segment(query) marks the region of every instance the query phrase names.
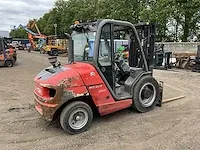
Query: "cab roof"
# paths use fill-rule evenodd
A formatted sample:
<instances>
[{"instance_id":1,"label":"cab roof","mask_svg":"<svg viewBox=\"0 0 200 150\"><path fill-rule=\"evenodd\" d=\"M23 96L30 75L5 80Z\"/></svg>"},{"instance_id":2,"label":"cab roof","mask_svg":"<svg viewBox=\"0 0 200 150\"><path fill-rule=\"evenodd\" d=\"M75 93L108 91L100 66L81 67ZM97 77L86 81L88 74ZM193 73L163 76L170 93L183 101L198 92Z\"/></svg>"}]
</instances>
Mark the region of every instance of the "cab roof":
<instances>
[{"instance_id":1,"label":"cab roof","mask_svg":"<svg viewBox=\"0 0 200 150\"><path fill-rule=\"evenodd\" d=\"M90 21L82 23L75 24L71 25L70 29L74 32L84 32L82 31L87 32L96 32L99 24L101 21L106 20L104 19L97 19L99 20ZM137 28L135 29L140 29L146 26L149 26L153 24L151 23L145 22L141 22L137 24L135 24L133 25Z\"/></svg>"},{"instance_id":2,"label":"cab roof","mask_svg":"<svg viewBox=\"0 0 200 150\"><path fill-rule=\"evenodd\" d=\"M93 32L97 31L98 24L103 20L96 20L94 21L86 22L77 24L71 25L70 29L72 29L73 31L80 32L84 32L82 31L86 32L89 31Z\"/></svg>"}]
</instances>

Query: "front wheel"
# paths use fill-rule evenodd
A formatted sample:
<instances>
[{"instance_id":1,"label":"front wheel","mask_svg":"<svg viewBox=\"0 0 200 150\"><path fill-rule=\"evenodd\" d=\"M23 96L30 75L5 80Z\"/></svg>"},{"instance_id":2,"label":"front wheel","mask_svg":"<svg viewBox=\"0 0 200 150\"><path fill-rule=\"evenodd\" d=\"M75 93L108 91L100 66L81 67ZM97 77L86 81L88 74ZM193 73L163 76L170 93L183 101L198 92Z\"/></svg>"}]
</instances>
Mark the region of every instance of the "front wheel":
<instances>
[{"instance_id":1,"label":"front wheel","mask_svg":"<svg viewBox=\"0 0 200 150\"><path fill-rule=\"evenodd\" d=\"M142 112L147 112L151 110L155 107L157 102L158 102L160 97L159 88L158 82L151 76L143 76L134 87L133 90L133 103L132 105L134 109L138 111L144 113Z\"/></svg>"},{"instance_id":2,"label":"front wheel","mask_svg":"<svg viewBox=\"0 0 200 150\"><path fill-rule=\"evenodd\" d=\"M13 61L9 60L8 59L5 63L7 67L12 67L13 65Z\"/></svg>"},{"instance_id":3,"label":"front wheel","mask_svg":"<svg viewBox=\"0 0 200 150\"><path fill-rule=\"evenodd\" d=\"M89 127L93 119L93 112L91 108L88 104L85 103L80 101L76 101L69 104L62 110L60 117L60 123L63 129L70 134L77 134L86 131Z\"/></svg>"}]
</instances>

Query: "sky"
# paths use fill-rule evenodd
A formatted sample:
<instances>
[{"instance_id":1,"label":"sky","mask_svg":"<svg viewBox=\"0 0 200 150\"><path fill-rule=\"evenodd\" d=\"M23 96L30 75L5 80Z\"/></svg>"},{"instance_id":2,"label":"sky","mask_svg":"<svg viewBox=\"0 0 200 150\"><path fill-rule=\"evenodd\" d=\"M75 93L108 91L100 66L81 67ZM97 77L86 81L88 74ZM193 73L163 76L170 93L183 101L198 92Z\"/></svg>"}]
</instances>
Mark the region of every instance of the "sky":
<instances>
[{"instance_id":1,"label":"sky","mask_svg":"<svg viewBox=\"0 0 200 150\"><path fill-rule=\"evenodd\" d=\"M10 31L14 26L18 27L20 25L18 24L26 25L30 19L36 18L36 19L41 17L46 13L53 7L55 0L0 0L0 31Z\"/></svg>"}]
</instances>

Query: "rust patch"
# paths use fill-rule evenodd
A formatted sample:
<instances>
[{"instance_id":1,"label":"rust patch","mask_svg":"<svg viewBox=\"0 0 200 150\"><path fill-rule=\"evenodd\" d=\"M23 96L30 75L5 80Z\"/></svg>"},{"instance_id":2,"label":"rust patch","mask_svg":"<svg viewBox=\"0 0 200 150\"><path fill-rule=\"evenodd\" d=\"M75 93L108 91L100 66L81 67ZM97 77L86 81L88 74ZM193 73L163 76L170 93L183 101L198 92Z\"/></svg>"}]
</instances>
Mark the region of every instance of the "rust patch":
<instances>
[{"instance_id":1,"label":"rust patch","mask_svg":"<svg viewBox=\"0 0 200 150\"><path fill-rule=\"evenodd\" d=\"M80 78L75 76L76 77L71 77L66 79L64 83L66 88L77 86L77 85L76 81L80 80Z\"/></svg>"},{"instance_id":2,"label":"rust patch","mask_svg":"<svg viewBox=\"0 0 200 150\"><path fill-rule=\"evenodd\" d=\"M63 104L71 99L75 98L76 97L85 96L90 94L88 92L80 93L78 94L73 92L75 91L71 90L66 90L71 87L77 86L77 85L76 81L81 79L78 77L70 77L72 78L68 78L61 81L58 85L54 86L53 86L49 84L40 84L41 86L49 88L52 88L56 90L56 93L54 97L47 100L48 99L43 99L43 103L45 101L46 103L51 104L57 104L56 107L41 106L43 113L44 118L49 121L52 121L53 117L54 114L59 107Z\"/></svg>"},{"instance_id":3,"label":"rust patch","mask_svg":"<svg viewBox=\"0 0 200 150\"><path fill-rule=\"evenodd\" d=\"M51 121L53 120L53 116L56 110L55 108L47 107L42 106L43 113L43 117L46 119L44 120Z\"/></svg>"}]
</instances>

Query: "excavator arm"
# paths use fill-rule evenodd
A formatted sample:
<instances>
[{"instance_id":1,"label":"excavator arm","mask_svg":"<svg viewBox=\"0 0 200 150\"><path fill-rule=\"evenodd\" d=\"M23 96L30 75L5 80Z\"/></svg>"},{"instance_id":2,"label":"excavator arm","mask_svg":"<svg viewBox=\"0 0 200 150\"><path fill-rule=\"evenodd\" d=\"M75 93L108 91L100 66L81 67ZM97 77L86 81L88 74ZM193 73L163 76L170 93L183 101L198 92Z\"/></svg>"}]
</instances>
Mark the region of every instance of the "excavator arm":
<instances>
[{"instance_id":1,"label":"excavator arm","mask_svg":"<svg viewBox=\"0 0 200 150\"><path fill-rule=\"evenodd\" d=\"M40 32L38 27L34 21L31 25L30 21L27 25L28 26L24 26L20 24L21 25L17 26L19 27L14 29L22 28L27 31L28 35L29 42L30 42L33 49L37 49L36 48L39 50L41 50L41 49L45 43L46 41L46 35L41 34L41 32ZM40 39L38 40L39 42L38 48L36 45L34 41L34 39ZM35 25L35 27L38 33L36 33L31 30Z\"/></svg>"}]
</instances>

